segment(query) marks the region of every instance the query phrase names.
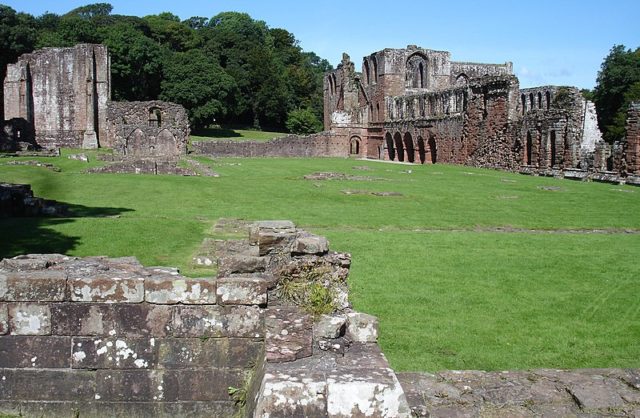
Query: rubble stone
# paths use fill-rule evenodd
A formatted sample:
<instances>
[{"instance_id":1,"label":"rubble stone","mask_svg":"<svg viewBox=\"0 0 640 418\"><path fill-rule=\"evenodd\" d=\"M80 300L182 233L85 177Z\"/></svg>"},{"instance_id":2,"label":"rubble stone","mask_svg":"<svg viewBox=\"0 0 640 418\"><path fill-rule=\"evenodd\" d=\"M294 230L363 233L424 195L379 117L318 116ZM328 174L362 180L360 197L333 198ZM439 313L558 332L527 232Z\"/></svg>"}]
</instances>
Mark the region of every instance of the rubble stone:
<instances>
[{"instance_id":1,"label":"rubble stone","mask_svg":"<svg viewBox=\"0 0 640 418\"><path fill-rule=\"evenodd\" d=\"M222 305L263 305L267 303L267 286L266 281L260 278L244 277L224 277L217 280L217 289L218 303Z\"/></svg>"},{"instance_id":2,"label":"rubble stone","mask_svg":"<svg viewBox=\"0 0 640 418\"><path fill-rule=\"evenodd\" d=\"M373 342L377 342L378 336L378 319L374 316L362 313L355 312L347 314L347 331L354 341L366 343Z\"/></svg>"}]
</instances>

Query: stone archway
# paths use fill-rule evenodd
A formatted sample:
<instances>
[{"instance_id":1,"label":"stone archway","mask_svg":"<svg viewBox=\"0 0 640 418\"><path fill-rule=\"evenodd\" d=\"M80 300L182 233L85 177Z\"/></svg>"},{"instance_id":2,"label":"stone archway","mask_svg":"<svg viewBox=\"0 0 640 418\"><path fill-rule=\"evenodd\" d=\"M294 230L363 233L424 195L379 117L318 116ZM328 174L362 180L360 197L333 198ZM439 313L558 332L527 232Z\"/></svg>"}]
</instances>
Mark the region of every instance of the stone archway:
<instances>
[{"instance_id":1,"label":"stone archway","mask_svg":"<svg viewBox=\"0 0 640 418\"><path fill-rule=\"evenodd\" d=\"M415 155L414 146L411 134L407 131L404 136L404 140L403 140L406 153L406 160L409 162L413 163L415 160Z\"/></svg>"},{"instance_id":2,"label":"stone archway","mask_svg":"<svg viewBox=\"0 0 640 418\"><path fill-rule=\"evenodd\" d=\"M396 132L394 135L394 139L398 161L403 162L404 160L404 147L402 138L400 133Z\"/></svg>"},{"instance_id":3,"label":"stone archway","mask_svg":"<svg viewBox=\"0 0 640 418\"><path fill-rule=\"evenodd\" d=\"M395 160L396 155L395 154L395 149L393 139L390 133L386 132L385 139L388 156L389 160L391 161Z\"/></svg>"},{"instance_id":4,"label":"stone archway","mask_svg":"<svg viewBox=\"0 0 640 418\"><path fill-rule=\"evenodd\" d=\"M420 135L417 140L418 149L418 153L419 159L421 164L424 164L426 160L426 154L424 140Z\"/></svg>"},{"instance_id":5,"label":"stone archway","mask_svg":"<svg viewBox=\"0 0 640 418\"><path fill-rule=\"evenodd\" d=\"M437 161L437 146L434 135L430 135L428 142L429 157L428 161L430 161L434 165Z\"/></svg>"},{"instance_id":6,"label":"stone archway","mask_svg":"<svg viewBox=\"0 0 640 418\"><path fill-rule=\"evenodd\" d=\"M350 142L350 154L353 155L359 155L360 153L361 142L361 138L357 136L352 136Z\"/></svg>"}]
</instances>

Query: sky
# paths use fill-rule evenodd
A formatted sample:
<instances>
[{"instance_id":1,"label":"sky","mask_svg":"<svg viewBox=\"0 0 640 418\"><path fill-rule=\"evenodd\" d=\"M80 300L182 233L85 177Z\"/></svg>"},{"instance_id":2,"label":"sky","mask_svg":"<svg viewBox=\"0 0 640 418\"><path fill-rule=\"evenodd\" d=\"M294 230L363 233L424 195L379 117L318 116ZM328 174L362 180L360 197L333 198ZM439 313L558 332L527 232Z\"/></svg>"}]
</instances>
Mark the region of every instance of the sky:
<instances>
[{"instance_id":1,"label":"sky","mask_svg":"<svg viewBox=\"0 0 640 418\"><path fill-rule=\"evenodd\" d=\"M270 28L283 28L294 34L304 51L312 51L335 66L340 63L343 51L348 53L359 70L363 57L385 48L403 48L409 45L417 45L423 48L450 51L452 61L495 63L511 62L522 88L546 85L569 85L581 88L593 88L602 62L613 45L620 44L633 49L640 47L640 0L487 0L483 1L461 0L367 0L188 0L174 1L152 0L0 0L16 10L38 16L46 12L63 14L79 6L100 2L112 3L114 14L144 16L168 11L184 19L194 16L211 17L223 11L247 12L253 19L265 21Z\"/></svg>"}]
</instances>

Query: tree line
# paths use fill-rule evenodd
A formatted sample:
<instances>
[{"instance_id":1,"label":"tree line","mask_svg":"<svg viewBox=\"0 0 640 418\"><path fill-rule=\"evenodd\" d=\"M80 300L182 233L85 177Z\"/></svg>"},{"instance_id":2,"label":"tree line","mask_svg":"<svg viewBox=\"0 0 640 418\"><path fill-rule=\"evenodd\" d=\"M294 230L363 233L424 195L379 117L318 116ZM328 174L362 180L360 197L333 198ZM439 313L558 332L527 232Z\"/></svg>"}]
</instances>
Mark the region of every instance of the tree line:
<instances>
[{"instance_id":1,"label":"tree line","mask_svg":"<svg viewBox=\"0 0 640 418\"><path fill-rule=\"evenodd\" d=\"M0 4L0 63L4 76L7 64L15 62L21 54L45 47L67 47L82 43L99 43L107 46L111 56L112 96L115 100L165 100L179 103L187 109L193 129L200 130L214 123L245 126L282 131L288 127L297 133L310 133L322 130L323 100L323 74L332 68L328 61L311 52L304 52L293 34L284 29L270 27L263 21L255 20L245 13L223 12L211 18L194 17L184 20L169 12L141 17L112 14L113 7L107 3L97 3L76 8L63 15L48 13L35 17Z\"/></svg>"}]
</instances>

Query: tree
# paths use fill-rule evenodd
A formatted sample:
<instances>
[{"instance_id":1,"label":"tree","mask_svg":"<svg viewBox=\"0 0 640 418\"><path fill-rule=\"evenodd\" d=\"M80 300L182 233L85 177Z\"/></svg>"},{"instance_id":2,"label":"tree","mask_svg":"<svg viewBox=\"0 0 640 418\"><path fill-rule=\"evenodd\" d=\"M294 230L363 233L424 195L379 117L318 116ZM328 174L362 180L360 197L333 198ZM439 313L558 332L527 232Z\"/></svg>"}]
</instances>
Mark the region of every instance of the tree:
<instances>
[{"instance_id":1,"label":"tree","mask_svg":"<svg viewBox=\"0 0 640 418\"><path fill-rule=\"evenodd\" d=\"M287 129L292 133L297 134L309 134L321 131L323 126L312 110L308 109L296 109L289 112L286 124Z\"/></svg>"},{"instance_id":2,"label":"tree","mask_svg":"<svg viewBox=\"0 0 640 418\"><path fill-rule=\"evenodd\" d=\"M634 51L626 49L624 45L615 45L603 62L599 71L596 85L593 94L598 116L600 128L606 141L611 143L624 137L626 115L627 109L631 101L640 100L640 89L638 85L640 81L640 47Z\"/></svg>"},{"instance_id":3,"label":"tree","mask_svg":"<svg viewBox=\"0 0 640 418\"><path fill-rule=\"evenodd\" d=\"M161 85L162 92L159 98L181 104L188 110L190 121L195 130L201 129L213 123L216 119L224 117L229 111L229 103L232 103L237 89L233 78L226 74L217 62L209 58L200 49L194 49L183 53L176 53L165 65L163 74L164 78Z\"/></svg>"},{"instance_id":4,"label":"tree","mask_svg":"<svg viewBox=\"0 0 640 418\"><path fill-rule=\"evenodd\" d=\"M123 21L100 29L99 33L103 43L108 46L112 59L111 69L113 94L114 100L152 100L157 98L160 93L160 87L163 66L170 54L154 41L145 36L144 32L134 26L128 21ZM141 24L145 22L140 19Z\"/></svg>"}]
</instances>

